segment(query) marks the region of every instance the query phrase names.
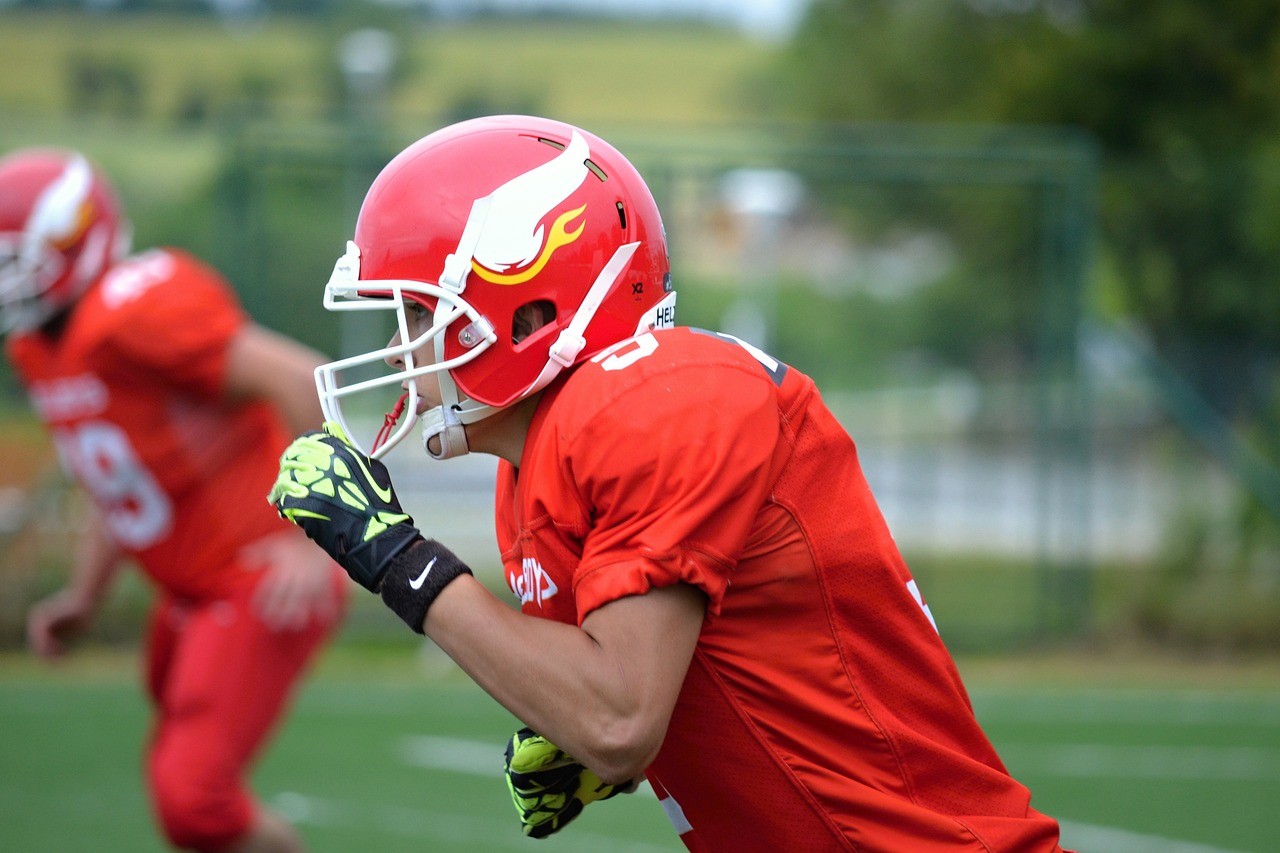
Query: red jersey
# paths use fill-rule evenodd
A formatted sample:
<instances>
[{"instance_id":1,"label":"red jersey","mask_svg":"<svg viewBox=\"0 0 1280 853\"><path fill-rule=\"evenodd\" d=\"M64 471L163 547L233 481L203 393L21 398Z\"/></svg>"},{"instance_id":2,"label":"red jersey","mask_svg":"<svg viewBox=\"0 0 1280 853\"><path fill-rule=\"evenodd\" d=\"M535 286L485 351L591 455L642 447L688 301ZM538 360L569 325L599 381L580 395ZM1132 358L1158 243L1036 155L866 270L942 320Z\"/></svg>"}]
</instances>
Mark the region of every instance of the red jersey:
<instances>
[{"instance_id":1,"label":"red jersey","mask_svg":"<svg viewBox=\"0 0 1280 853\"><path fill-rule=\"evenodd\" d=\"M289 441L288 430L268 403L232 404L223 399L229 342L248 320L228 285L217 272L182 252L156 249L117 265L80 300L56 336L35 332L9 336L5 345L38 414L50 430L66 470L88 491L111 536L159 586L178 596L196 598L224 594L245 575L234 556L247 543L291 525L278 517L265 498L276 476L279 456Z\"/></svg>"},{"instance_id":2,"label":"red jersey","mask_svg":"<svg viewBox=\"0 0 1280 853\"><path fill-rule=\"evenodd\" d=\"M1057 823L1031 808L1029 791L1011 778L976 721L964 687L862 475L854 443L823 404L811 379L732 337L679 328L644 334L599 355L547 389L536 410L519 469L498 463L497 526L507 580L527 614L578 624L594 609L616 599L680 582L695 585L707 595L707 615L663 744L647 775L687 848L696 851L976 851L1059 852Z\"/></svg>"}]
</instances>

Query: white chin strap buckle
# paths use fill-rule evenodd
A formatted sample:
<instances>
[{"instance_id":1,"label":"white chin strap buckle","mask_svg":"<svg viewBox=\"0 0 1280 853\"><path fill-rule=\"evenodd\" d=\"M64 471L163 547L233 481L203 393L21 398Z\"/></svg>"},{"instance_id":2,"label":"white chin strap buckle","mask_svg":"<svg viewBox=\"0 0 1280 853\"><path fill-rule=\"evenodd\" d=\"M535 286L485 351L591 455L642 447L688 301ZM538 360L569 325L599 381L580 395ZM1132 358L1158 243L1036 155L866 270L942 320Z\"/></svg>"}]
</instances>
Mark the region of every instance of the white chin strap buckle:
<instances>
[{"instance_id":1,"label":"white chin strap buckle","mask_svg":"<svg viewBox=\"0 0 1280 853\"><path fill-rule=\"evenodd\" d=\"M422 438L423 448L430 457L437 459L447 459L465 455L470 452L464 426L458 415L451 407L437 406L422 414L421 419L423 427ZM440 452L434 452L431 447L431 438L438 438Z\"/></svg>"},{"instance_id":2,"label":"white chin strap buckle","mask_svg":"<svg viewBox=\"0 0 1280 853\"><path fill-rule=\"evenodd\" d=\"M549 358L564 368L572 367L575 360L586 344L585 338L578 334L574 334L572 329L566 328L549 351Z\"/></svg>"}]
</instances>

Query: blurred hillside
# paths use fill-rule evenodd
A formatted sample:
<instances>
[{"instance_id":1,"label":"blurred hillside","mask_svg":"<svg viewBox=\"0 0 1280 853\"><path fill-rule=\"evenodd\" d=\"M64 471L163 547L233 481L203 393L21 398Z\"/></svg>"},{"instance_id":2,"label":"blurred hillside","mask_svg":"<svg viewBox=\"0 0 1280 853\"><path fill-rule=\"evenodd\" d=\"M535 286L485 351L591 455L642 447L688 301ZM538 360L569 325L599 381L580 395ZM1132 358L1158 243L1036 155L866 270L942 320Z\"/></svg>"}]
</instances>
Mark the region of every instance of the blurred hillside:
<instances>
[{"instance_id":1,"label":"blurred hillside","mask_svg":"<svg viewBox=\"0 0 1280 853\"><path fill-rule=\"evenodd\" d=\"M0 9L0 108L8 118L94 118L152 124L177 131L207 129L246 116L282 122L315 122L341 117L358 93L362 109L377 109L396 125L422 132L451 117L482 112L536 112L595 127L617 123L700 126L759 117L759 86L777 48L728 29L688 22L587 20L532 18L438 20L378 6L362 6L328 15L273 15L250 21L223 20L206 14L103 14ZM389 35L386 85L377 92L351 92L342 70L343 42L352 32L376 28Z\"/></svg>"}]
</instances>

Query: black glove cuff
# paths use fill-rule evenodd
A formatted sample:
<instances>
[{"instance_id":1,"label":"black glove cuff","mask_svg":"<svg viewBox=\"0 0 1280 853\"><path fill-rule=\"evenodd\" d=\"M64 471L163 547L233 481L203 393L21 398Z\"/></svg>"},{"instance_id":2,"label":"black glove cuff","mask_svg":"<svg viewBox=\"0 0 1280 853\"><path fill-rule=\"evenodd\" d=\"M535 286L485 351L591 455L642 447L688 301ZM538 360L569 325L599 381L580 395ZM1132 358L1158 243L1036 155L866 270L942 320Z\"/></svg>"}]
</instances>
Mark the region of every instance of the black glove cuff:
<instances>
[{"instance_id":1,"label":"black glove cuff","mask_svg":"<svg viewBox=\"0 0 1280 853\"><path fill-rule=\"evenodd\" d=\"M461 575L472 575L471 569L444 546L435 540L419 539L394 558L382 578L380 593L384 603L417 633L422 634L424 621L429 607L445 586Z\"/></svg>"},{"instance_id":2,"label":"black glove cuff","mask_svg":"<svg viewBox=\"0 0 1280 853\"><path fill-rule=\"evenodd\" d=\"M371 592L377 592L382 579L397 558L416 542L424 540L412 523L402 523L393 526L375 537L352 548L338 560L350 576Z\"/></svg>"}]
</instances>

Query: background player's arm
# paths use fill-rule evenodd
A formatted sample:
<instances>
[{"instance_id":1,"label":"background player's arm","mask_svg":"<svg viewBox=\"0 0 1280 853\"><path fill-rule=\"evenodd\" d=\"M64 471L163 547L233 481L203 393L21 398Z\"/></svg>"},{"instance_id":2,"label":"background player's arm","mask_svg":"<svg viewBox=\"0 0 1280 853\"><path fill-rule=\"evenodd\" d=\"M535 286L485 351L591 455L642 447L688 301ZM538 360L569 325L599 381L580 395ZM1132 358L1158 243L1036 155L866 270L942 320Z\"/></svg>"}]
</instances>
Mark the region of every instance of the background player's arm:
<instances>
[{"instance_id":1,"label":"background player's arm","mask_svg":"<svg viewBox=\"0 0 1280 853\"><path fill-rule=\"evenodd\" d=\"M122 565L122 553L106 531L96 511L90 510L85 529L77 544L74 568L71 577L62 589L32 606L27 618L27 636L30 647L39 655L48 658L58 657L65 653L68 642L83 633L91 623Z\"/></svg>"},{"instance_id":2,"label":"background player's arm","mask_svg":"<svg viewBox=\"0 0 1280 853\"><path fill-rule=\"evenodd\" d=\"M262 400L271 403L284 418L291 434L296 435L319 427L323 420L314 378L314 369L325 360L319 353L292 339L256 324L248 323L240 330L230 343L225 390L231 400Z\"/></svg>"},{"instance_id":3,"label":"background player's arm","mask_svg":"<svg viewBox=\"0 0 1280 853\"><path fill-rule=\"evenodd\" d=\"M229 399L267 401L280 413L292 435L316 428L323 420L314 380L314 368L325 359L317 352L292 339L254 323L244 325L230 343L225 390ZM276 630L302 629L311 619L331 620L340 606L330 580L331 561L297 530L285 530L247 545L240 553L240 559L267 572L255 595L256 610L266 624Z\"/></svg>"},{"instance_id":4,"label":"background player's arm","mask_svg":"<svg viewBox=\"0 0 1280 853\"><path fill-rule=\"evenodd\" d=\"M509 608L469 575L447 585L428 611L424 632L456 660L471 677L518 718L596 772L604 781L616 783L639 777L657 755L700 633L706 608L703 593L683 583L610 602L589 614L580 627L528 616Z\"/></svg>"}]
</instances>

